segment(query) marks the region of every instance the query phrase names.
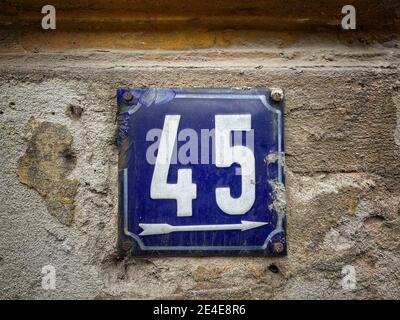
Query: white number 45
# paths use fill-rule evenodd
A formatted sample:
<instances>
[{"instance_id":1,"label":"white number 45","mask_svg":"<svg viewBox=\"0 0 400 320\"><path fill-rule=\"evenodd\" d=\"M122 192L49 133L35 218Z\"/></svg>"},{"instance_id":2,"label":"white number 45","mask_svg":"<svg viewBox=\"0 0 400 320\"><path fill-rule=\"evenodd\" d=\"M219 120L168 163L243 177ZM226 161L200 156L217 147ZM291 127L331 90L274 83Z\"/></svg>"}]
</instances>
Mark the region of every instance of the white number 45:
<instances>
[{"instance_id":1,"label":"white number 45","mask_svg":"<svg viewBox=\"0 0 400 320\"><path fill-rule=\"evenodd\" d=\"M245 214L253 206L255 199L255 160L253 151L249 148L245 146L231 146L231 132L236 131L247 131L251 130L251 115L247 114L242 114L238 115L215 115L215 151L216 149L215 163L217 167L229 167L234 163L241 165L241 195L237 198L233 198L229 187L217 187L215 191L217 204L221 210L228 214L235 215ZM153 174L150 191L150 197L153 199L176 199L177 203L177 216L192 216L192 200L197 198L197 191L196 184L192 183L192 169L178 169L177 174L177 183L167 183L167 179L178 130L180 119L180 115L167 115L165 118Z\"/></svg>"}]
</instances>

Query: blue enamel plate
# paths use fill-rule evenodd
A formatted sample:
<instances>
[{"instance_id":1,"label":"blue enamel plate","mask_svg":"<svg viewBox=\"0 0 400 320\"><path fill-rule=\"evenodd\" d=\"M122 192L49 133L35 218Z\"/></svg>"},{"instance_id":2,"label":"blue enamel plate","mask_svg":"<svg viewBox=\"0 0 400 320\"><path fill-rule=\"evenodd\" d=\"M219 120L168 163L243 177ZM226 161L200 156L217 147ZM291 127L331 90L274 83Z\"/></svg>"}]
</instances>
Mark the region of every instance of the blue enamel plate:
<instances>
[{"instance_id":1,"label":"blue enamel plate","mask_svg":"<svg viewBox=\"0 0 400 320\"><path fill-rule=\"evenodd\" d=\"M119 250L121 254L142 255L286 255L283 120L283 102L271 99L271 89L235 89L121 88L117 90L118 114L117 143L119 147L119 199L120 223Z\"/></svg>"}]
</instances>

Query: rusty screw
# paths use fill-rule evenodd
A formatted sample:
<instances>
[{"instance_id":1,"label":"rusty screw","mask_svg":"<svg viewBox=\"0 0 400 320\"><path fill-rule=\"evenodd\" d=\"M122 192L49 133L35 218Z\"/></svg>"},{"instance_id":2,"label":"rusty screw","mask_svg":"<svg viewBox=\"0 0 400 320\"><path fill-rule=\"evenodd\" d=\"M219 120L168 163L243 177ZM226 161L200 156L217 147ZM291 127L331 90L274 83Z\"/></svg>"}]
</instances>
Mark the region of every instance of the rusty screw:
<instances>
[{"instance_id":1,"label":"rusty screw","mask_svg":"<svg viewBox=\"0 0 400 320\"><path fill-rule=\"evenodd\" d=\"M126 101L124 102L128 102L132 100L133 98L133 96L130 91L127 91L123 93L123 99Z\"/></svg>"},{"instance_id":2,"label":"rusty screw","mask_svg":"<svg viewBox=\"0 0 400 320\"><path fill-rule=\"evenodd\" d=\"M284 96L283 90L279 88L273 88L271 91L271 97L274 101L279 102L282 100L283 100Z\"/></svg>"},{"instance_id":3,"label":"rusty screw","mask_svg":"<svg viewBox=\"0 0 400 320\"><path fill-rule=\"evenodd\" d=\"M279 253L283 252L284 248L284 245L280 242L276 242L274 243L273 244L273 249L275 253Z\"/></svg>"}]
</instances>

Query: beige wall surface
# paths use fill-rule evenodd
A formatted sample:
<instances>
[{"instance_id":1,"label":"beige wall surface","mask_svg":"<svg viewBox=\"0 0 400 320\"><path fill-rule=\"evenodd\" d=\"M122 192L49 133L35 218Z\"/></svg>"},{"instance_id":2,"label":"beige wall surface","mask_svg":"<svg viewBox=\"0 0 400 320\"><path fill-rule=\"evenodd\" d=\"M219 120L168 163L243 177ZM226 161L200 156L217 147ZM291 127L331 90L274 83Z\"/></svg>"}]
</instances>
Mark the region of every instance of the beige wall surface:
<instances>
[{"instance_id":1,"label":"beige wall surface","mask_svg":"<svg viewBox=\"0 0 400 320\"><path fill-rule=\"evenodd\" d=\"M170 17L165 26L156 24L136 29L134 22L141 17L146 23L153 14L142 17L139 12L148 12L151 8L139 6L136 14L126 16L130 27L123 30L121 4L135 9L136 1L100 1L85 11L67 1L63 8L65 25L60 20L56 30L42 31L28 26L37 23L34 12L41 1L4 2L0 40L0 299L74 298L105 299L132 298L219 299L333 299L400 298L400 43L398 37L399 8L395 1L387 1L384 11L386 23L374 23L374 14L360 3L361 32L340 30L340 10L322 0L320 9L305 8L298 19L293 18L302 8L298 1L287 1L299 10L291 12L288 4L281 14L283 21L295 21L286 29L274 24L273 16L266 7L280 8L276 1L253 1L250 8L223 8L224 0L216 8L225 21L220 23L200 19L208 14L196 9L173 7L191 28L170 26L180 19L151 1L147 2L161 18ZM248 257L174 257L120 258L116 256L118 209L118 189L117 182L118 150L114 143L116 127L116 88L125 86L191 87L281 87L285 93L285 153L288 255L282 258ZM45 264L56 268L56 290L44 290L41 284ZM356 288L350 289L343 285L347 265L355 269ZM111 9L119 19L104 18L109 25L94 33L92 27ZM250 21L242 18L260 9L264 8L259 18ZM332 13L332 19L323 19L316 12ZM234 29L228 24L243 21L243 26ZM32 18L23 16L24 9L32 13ZM78 12L81 16L81 30L77 19Z\"/></svg>"}]
</instances>

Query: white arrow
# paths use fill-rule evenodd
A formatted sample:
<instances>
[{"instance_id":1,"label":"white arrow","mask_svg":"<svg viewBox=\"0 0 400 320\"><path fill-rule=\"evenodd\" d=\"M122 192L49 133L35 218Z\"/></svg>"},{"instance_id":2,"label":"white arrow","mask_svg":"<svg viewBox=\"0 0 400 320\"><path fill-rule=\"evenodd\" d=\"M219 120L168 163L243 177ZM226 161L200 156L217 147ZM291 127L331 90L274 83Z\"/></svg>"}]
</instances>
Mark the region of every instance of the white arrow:
<instances>
[{"instance_id":1,"label":"white arrow","mask_svg":"<svg viewBox=\"0 0 400 320\"><path fill-rule=\"evenodd\" d=\"M169 224L164 223L160 224L152 224L140 223L139 225L143 230L139 235L143 236L148 235L164 234L168 234L172 232L193 231L208 231L231 230L239 230L244 231L259 227L268 224L268 222L246 221L241 221L241 224L233 224L211 225L197 225L177 226L173 226Z\"/></svg>"}]
</instances>

